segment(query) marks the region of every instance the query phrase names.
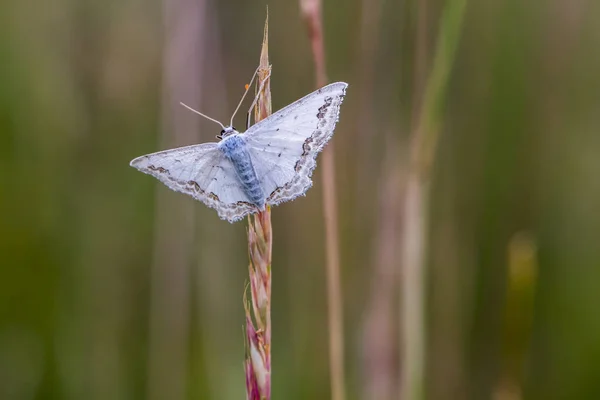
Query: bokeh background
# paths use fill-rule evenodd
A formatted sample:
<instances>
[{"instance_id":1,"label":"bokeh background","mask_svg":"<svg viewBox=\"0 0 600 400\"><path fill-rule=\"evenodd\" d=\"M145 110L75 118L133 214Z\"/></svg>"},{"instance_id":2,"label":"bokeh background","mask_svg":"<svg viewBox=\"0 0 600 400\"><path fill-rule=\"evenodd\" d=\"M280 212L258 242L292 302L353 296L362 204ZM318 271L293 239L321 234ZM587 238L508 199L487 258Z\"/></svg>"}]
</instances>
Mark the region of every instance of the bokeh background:
<instances>
[{"instance_id":1,"label":"bokeh background","mask_svg":"<svg viewBox=\"0 0 600 400\"><path fill-rule=\"evenodd\" d=\"M220 129L177 105L180 100L220 120L227 120L258 62L265 11L264 1L143 0L4 0L0 5L0 399L244 399L242 297L248 273L244 221L233 225L219 220L215 212L127 166L133 157L166 148L212 140ZM468 0L439 121L439 139L433 167L426 253L425 399L600 399L600 2L589 0ZM401 347L402 214L411 134L437 46L444 6L457 0L325 0L323 14L328 76L350 84L334 139L339 207L348 399L400 399ZM327 308L320 169L306 198L273 209L273 399L326 399L330 397L327 334ZM273 108L278 109L314 89L313 58L297 1L269 2Z\"/></svg>"}]
</instances>

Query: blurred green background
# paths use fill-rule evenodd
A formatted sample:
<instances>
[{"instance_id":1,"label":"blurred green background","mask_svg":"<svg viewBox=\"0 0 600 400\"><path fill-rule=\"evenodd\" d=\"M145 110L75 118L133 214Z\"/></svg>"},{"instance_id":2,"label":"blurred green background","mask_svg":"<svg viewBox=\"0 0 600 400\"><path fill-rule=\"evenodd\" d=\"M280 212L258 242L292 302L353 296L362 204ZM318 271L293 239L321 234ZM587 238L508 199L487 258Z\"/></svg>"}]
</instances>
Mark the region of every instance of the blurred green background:
<instances>
[{"instance_id":1,"label":"blurred green background","mask_svg":"<svg viewBox=\"0 0 600 400\"><path fill-rule=\"evenodd\" d=\"M127 166L133 157L167 148L212 140L220 129L177 105L181 100L217 119L227 120L258 62L266 4L260 1L6 0L0 4L0 399L244 399L242 295L248 272L244 222L232 225L219 220L215 212ZM431 399L600 399L600 2L589 0L481 0L468 2L442 114L429 211L425 398ZM410 138L416 108L431 66L445 1L326 0L322 8L329 79L350 84L335 137L345 318L346 380L349 399L399 399L400 347L401 214ZM273 399L329 399L326 284L320 172L317 168L314 186L305 197L273 209ZM278 109L314 89L313 59L297 2L280 0L269 3L273 109Z\"/></svg>"}]
</instances>

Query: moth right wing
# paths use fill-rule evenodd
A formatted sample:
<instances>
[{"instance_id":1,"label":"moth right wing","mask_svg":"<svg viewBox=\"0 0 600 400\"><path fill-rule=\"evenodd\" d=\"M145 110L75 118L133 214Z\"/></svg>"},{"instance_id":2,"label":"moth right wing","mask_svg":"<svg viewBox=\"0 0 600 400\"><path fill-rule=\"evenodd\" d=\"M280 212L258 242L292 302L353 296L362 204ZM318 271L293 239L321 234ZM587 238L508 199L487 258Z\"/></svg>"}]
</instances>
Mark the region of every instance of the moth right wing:
<instances>
[{"instance_id":1,"label":"moth right wing","mask_svg":"<svg viewBox=\"0 0 600 400\"><path fill-rule=\"evenodd\" d=\"M162 151L142 156L131 161L130 165L135 168L158 179L172 190L187 194L216 210L220 218L233 222L242 218L246 215L257 211L256 207L252 205L241 185L232 164L218 148L216 143L206 143Z\"/></svg>"},{"instance_id":2,"label":"moth right wing","mask_svg":"<svg viewBox=\"0 0 600 400\"><path fill-rule=\"evenodd\" d=\"M267 203L272 205L291 200L305 193L312 184L311 176L316 164L316 157L333 135L339 116L340 108L346 92L347 84L342 81L328 85L309 94L250 127L244 136L249 146L257 174L267 198Z\"/></svg>"}]
</instances>

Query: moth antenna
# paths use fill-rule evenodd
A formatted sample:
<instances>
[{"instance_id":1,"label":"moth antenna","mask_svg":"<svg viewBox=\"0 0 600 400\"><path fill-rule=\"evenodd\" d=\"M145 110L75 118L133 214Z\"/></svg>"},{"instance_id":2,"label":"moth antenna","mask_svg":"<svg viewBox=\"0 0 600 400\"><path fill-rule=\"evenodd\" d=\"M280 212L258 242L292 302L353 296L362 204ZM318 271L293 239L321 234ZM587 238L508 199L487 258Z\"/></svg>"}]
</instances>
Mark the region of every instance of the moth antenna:
<instances>
[{"instance_id":1,"label":"moth antenna","mask_svg":"<svg viewBox=\"0 0 600 400\"><path fill-rule=\"evenodd\" d=\"M218 124L224 129L225 129L225 126L220 122L194 109L187 105L182 102L180 102L180 104L193 112L205 118Z\"/></svg>"},{"instance_id":2,"label":"moth antenna","mask_svg":"<svg viewBox=\"0 0 600 400\"><path fill-rule=\"evenodd\" d=\"M252 85L252 83L255 78L260 67L258 67L255 71L242 97L233 114L230 121L230 126L234 125L233 124L233 120L243 101L249 90Z\"/></svg>"}]
</instances>

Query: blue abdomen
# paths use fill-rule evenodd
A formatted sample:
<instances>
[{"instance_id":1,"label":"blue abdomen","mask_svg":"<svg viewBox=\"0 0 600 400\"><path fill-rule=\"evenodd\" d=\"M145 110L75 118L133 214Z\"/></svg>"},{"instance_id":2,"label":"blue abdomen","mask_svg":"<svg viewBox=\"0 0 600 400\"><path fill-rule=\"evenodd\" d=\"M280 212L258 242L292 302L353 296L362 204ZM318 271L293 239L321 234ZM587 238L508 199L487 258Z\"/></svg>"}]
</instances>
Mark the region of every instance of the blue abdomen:
<instances>
[{"instance_id":1,"label":"blue abdomen","mask_svg":"<svg viewBox=\"0 0 600 400\"><path fill-rule=\"evenodd\" d=\"M219 144L219 148L223 153L232 163L239 179L242 184L247 195L255 205L262 209L265 203L265 197L256 174L251 158L247 149L246 143L240 135L234 134L222 140Z\"/></svg>"}]
</instances>

